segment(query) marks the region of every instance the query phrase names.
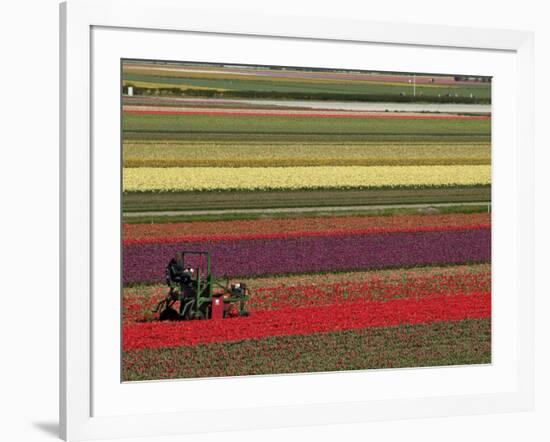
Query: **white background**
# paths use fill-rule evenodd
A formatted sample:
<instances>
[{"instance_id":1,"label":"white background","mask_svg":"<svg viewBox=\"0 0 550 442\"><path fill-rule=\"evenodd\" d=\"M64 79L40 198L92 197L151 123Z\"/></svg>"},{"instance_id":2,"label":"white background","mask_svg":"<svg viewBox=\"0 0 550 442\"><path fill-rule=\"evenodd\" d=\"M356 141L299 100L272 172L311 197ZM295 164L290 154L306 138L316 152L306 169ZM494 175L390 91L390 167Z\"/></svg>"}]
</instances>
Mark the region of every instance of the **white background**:
<instances>
[{"instance_id":1,"label":"white background","mask_svg":"<svg viewBox=\"0 0 550 442\"><path fill-rule=\"evenodd\" d=\"M2 312L0 326L2 349L0 365L0 400L1 410L0 441L31 441L54 440L57 432L58 284L57 248L58 122L57 105L58 83L58 18L57 2L50 0L28 0L10 3L2 8L0 86L1 136L0 187L2 193L1 240ZM549 293L545 276L548 270L550 212L543 202L548 199L548 175L545 164L550 160L546 103L550 103L549 64L550 36L545 13L535 0L527 0L507 6L502 2L465 0L443 4L441 0L395 1L378 3L341 1L324 4L318 1L278 0L269 9L277 13L379 20L535 30L536 57L537 197L537 286L536 313L537 347L536 378L537 386L536 411L532 413L403 421L298 429L231 433L227 435L206 435L158 439L164 441L237 441L314 439L318 441L379 439L386 440L458 441L491 439L545 441L550 433L547 417L550 413L549 315L550 311ZM239 1L231 0L231 9L260 11L268 2ZM215 2L202 0L200 7ZM33 283L27 281L32 273Z\"/></svg>"}]
</instances>

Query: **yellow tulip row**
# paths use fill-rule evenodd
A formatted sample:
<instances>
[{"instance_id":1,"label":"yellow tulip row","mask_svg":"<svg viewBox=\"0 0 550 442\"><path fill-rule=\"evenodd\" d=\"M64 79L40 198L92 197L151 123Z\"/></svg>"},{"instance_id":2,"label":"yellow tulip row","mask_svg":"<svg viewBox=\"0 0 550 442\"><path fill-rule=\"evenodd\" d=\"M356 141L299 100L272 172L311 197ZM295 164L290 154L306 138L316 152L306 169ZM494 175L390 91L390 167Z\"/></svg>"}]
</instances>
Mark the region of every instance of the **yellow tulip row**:
<instances>
[{"instance_id":1,"label":"yellow tulip row","mask_svg":"<svg viewBox=\"0 0 550 442\"><path fill-rule=\"evenodd\" d=\"M452 165L450 166L370 166L296 167L243 167L239 168L225 167L212 168L206 167L123 168L123 188L125 192L205 191L228 190L281 190L304 189L348 189L386 187L415 187L465 185L490 185L491 175L491 165Z\"/></svg>"}]
</instances>

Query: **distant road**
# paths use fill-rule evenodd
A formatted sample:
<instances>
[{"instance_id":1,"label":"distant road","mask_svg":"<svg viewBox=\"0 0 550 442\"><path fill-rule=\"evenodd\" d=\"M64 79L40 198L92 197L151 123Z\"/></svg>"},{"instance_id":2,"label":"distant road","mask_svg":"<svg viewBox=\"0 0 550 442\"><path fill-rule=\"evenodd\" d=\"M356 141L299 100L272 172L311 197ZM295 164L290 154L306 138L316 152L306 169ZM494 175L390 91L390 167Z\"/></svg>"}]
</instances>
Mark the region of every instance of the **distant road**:
<instances>
[{"instance_id":1,"label":"distant road","mask_svg":"<svg viewBox=\"0 0 550 442\"><path fill-rule=\"evenodd\" d=\"M474 206L487 205L489 208L490 202L468 202L458 203L412 204L367 205L355 206L308 207L275 208L267 209L234 209L212 210L169 211L154 211L132 212L125 212L122 216L126 218L145 217L170 216L190 216L213 215L240 214L269 214L292 213L325 212L361 211L410 208L427 209L431 207L447 207L460 205L465 206Z\"/></svg>"},{"instance_id":2,"label":"distant road","mask_svg":"<svg viewBox=\"0 0 550 442\"><path fill-rule=\"evenodd\" d=\"M364 111L381 112L434 112L457 113L491 113L491 104L485 104L421 103L354 102L334 101L296 100L239 99L226 99L212 98L204 99L173 97L148 97L137 96L133 97L125 97L126 103L130 104L133 100L155 104L193 105L202 104L238 105L281 106L286 108L291 107L332 110Z\"/></svg>"}]
</instances>

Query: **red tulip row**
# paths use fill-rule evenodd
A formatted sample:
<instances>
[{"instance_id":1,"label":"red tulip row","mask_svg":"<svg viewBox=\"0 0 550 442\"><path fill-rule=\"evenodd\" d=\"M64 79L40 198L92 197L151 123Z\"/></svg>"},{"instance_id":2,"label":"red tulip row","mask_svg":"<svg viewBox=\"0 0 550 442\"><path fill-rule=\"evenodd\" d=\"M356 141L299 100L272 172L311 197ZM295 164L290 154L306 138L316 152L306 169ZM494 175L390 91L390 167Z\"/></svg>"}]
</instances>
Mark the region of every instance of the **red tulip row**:
<instances>
[{"instance_id":1,"label":"red tulip row","mask_svg":"<svg viewBox=\"0 0 550 442\"><path fill-rule=\"evenodd\" d=\"M124 245L127 246L149 244L167 244L183 242L211 242L242 240L288 239L295 238L322 237L338 237L352 235L369 235L395 233L412 233L431 232L462 231L486 229L490 229L490 224L469 224L471 225L453 226L445 226L443 227L437 226L403 227L395 228L377 228L354 230L339 230L316 232L315 231L293 232L261 233L251 233L236 235L231 234L193 235L163 237L159 237L148 239L130 239L124 240Z\"/></svg>"},{"instance_id":2,"label":"red tulip row","mask_svg":"<svg viewBox=\"0 0 550 442\"><path fill-rule=\"evenodd\" d=\"M377 278L373 278L362 281L344 281L321 284L315 284L288 286L283 284L275 286L258 288L254 290L249 305L251 310L269 310L326 305L339 305L359 301L385 301L403 298L421 298L437 296L453 296L458 293L465 294L482 291L490 291L490 274L476 273L478 274L444 275L435 275L431 277L405 277L400 281Z\"/></svg>"},{"instance_id":3,"label":"red tulip row","mask_svg":"<svg viewBox=\"0 0 550 442\"><path fill-rule=\"evenodd\" d=\"M419 299L410 298L379 302L359 301L347 304L304 308L287 308L271 311L259 311L250 317L219 320L131 324L123 326L123 350L185 346L195 345L217 342L234 342L251 339L258 339L274 336L298 335L375 327L384 327L405 324L417 324L490 317L491 311L491 292L477 292L468 295L458 294L451 296L432 296Z\"/></svg>"},{"instance_id":4,"label":"red tulip row","mask_svg":"<svg viewBox=\"0 0 550 442\"><path fill-rule=\"evenodd\" d=\"M402 298L421 298L431 296L435 294L451 296L457 293L465 294L482 291L491 291L491 279L490 266L486 265L477 266L459 266L454 268L416 269L402 269L398 271L362 272L297 275L282 277L252 279L247 281L251 294L247 307L250 311L273 310L283 308L304 307L348 303L359 301L383 301ZM163 285L130 287L124 290L123 313L123 323L151 321L157 316L150 310L166 296L167 288Z\"/></svg>"},{"instance_id":5,"label":"red tulip row","mask_svg":"<svg viewBox=\"0 0 550 442\"><path fill-rule=\"evenodd\" d=\"M151 106L124 106L124 114L131 114L162 115L193 115L216 116L232 116L275 117L331 118L387 119L425 119L448 120L490 120L491 116L481 115L476 115L440 114L434 113L428 114L414 113L402 114L404 113L356 111L318 111L258 110L225 109L177 108Z\"/></svg>"},{"instance_id":6,"label":"red tulip row","mask_svg":"<svg viewBox=\"0 0 550 442\"><path fill-rule=\"evenodd\" d=\"M262 234L281 233L285 234L309 232L325 232L363 230L395 231L401 229L413 229L443 227L458 227L472 225L489 225L491 221L490 214L486 213L477 213L467 214L455 213L457 214L421 215L366 216L343 216L267 219L193 222L166 223L152 224L148 223L138 224L123 224L123 238L126 244L130 244L137 240L141 240L153 242L160 239L160 243L167 238L180 238L207 237L218 236L235 238L253 232L258 235Z\"/></svg>"}]
</instances>

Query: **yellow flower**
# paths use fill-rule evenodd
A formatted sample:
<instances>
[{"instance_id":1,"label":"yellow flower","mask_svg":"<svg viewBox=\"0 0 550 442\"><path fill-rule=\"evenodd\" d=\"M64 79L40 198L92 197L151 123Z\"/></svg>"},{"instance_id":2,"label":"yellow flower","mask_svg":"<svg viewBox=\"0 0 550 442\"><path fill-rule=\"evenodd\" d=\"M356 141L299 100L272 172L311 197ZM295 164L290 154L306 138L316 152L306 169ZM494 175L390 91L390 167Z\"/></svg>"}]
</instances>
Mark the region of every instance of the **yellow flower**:
<instances>
[{"instance_id":1,"label":"yellow flower","mask_svg":"<svg viewBox=\"0 0 550 442\"><path fill-rule=\"evenodd\" d=\"M201 191L218 190L319 189L391 187L414 187L464 185L490 185L491 173L491 165L462 166L377 166L293 167L243 167L239 168L223 167L215 168L203 167L125 168L123 175L123 187L125 192L142 191Z\"/></svg>"}]
</instances>

